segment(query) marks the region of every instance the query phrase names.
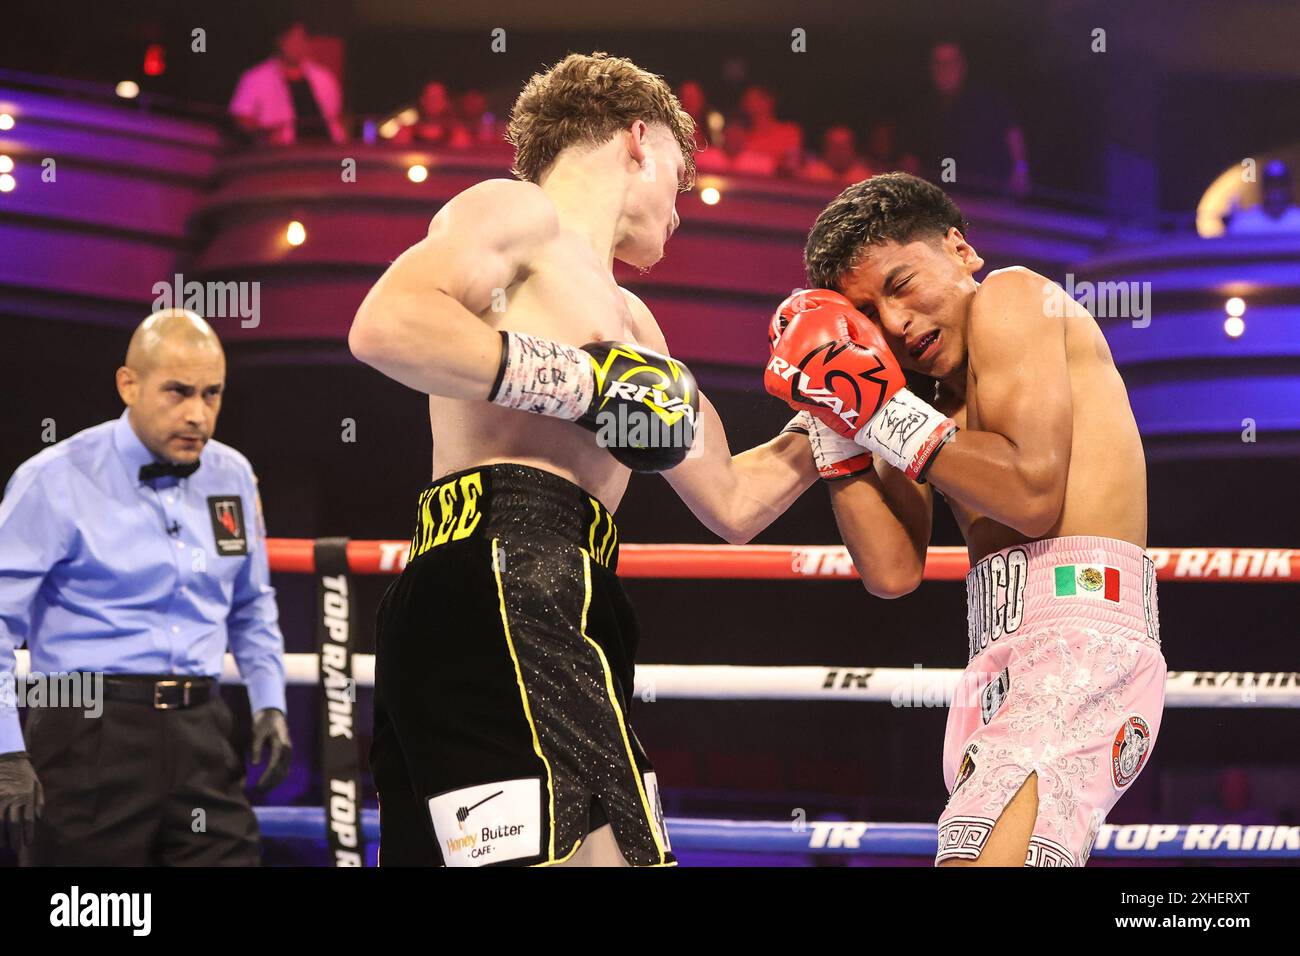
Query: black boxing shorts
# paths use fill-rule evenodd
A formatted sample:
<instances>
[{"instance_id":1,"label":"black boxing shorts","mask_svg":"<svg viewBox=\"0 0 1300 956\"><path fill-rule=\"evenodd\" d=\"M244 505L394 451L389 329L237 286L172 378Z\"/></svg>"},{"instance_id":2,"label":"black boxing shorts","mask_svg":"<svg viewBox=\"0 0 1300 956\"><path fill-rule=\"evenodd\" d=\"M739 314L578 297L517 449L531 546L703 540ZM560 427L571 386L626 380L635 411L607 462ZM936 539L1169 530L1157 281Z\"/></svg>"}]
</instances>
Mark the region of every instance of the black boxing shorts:
<instances>
[{"instance_id":1,"label":"black boxing shorts","mask_svg":"<svg viewBox=\"0 0 1300 956\"><path fill-rule=\"evenodd\" d=\"M618 533L611 514L583 489L549 472L514 464L496 464L444 476L420 494L415 534L405 571L387 590L378 612L374 737L369 759L380 799L380 865L553 865L572 856L589 833L608 821L624 858L635 866L673 865L655 774L629 723L638 630L634 614L617 575Z\"/></svg>"}]
</instances>

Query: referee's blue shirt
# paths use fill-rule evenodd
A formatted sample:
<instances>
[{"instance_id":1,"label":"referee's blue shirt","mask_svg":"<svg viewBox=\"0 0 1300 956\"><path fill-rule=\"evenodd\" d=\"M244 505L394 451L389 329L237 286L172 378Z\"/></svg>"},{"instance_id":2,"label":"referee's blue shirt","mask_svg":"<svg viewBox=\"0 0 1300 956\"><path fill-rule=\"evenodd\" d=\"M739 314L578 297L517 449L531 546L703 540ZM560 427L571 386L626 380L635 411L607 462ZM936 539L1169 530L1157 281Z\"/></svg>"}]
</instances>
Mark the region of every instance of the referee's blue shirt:
<instances>
[{"instance_id":1,"label":"referee's blue shirt","mask_svg":"<svg viewBox=\"0 0 1300 956\"><path fill-rule=\"evenodd\" d=\"M14 649L27 642L33 673L88 672L220 676L227 647L234 655L254 709L285 706L283 647L254 474L245 456L214 439L205 444L199 469L187 478L166 477L140 482L139 469L155 460L136 435L125 411L119 419L86 429L24 461L11 477L0 505L0 754L25 749L13 697Z\"/></svg>"}]
</instances>

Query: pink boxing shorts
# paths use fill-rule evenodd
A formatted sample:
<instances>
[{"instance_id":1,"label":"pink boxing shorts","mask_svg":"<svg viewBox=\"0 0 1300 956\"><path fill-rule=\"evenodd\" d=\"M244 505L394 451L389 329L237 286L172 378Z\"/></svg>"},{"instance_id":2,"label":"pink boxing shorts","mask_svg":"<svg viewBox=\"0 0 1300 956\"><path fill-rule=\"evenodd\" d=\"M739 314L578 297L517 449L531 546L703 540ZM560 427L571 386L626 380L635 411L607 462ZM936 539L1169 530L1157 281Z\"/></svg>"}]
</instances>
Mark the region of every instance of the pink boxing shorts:
<instances>
[{"instance_id":1,"label":"pink boxing shorts","mask_svg":"<svg viewBox=\"0 0 1300 956\"><path fill-rule=\"evenodd\" d=\"M1084 866L1105 816L1146 764L1161 724L1167 669L1160 647L1154 562L1135 544L1103 537L1069 536L1010 546L979 561L967 575L969 662L958 683L948 716L943 761L949 800L939 820L937 862L977 858L1003 810L1031 774L1037 774L1038 813L1026 860L1026 866Z\"/></svg>"}]
</instances>

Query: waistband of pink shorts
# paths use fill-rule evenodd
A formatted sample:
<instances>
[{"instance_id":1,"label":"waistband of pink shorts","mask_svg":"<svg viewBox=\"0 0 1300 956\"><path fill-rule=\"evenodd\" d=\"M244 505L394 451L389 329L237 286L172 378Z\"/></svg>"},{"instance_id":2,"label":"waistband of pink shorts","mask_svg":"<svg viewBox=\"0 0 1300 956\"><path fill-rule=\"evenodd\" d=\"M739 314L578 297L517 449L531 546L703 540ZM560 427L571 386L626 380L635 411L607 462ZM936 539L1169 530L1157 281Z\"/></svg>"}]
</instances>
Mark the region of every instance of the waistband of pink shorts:
<instances>
[{"instance_id":1,"label":"waistband of pink shorts","mask_svg":"<svg viewBox=\"0 0 1300 956\"><path fill-rule=\"evenodd\" d=\"M1099 536L1065 536L1009 546L979 560L967 574L968 624L971 660L994 642L1013 639L1017 632L1055 624L1100 628L1159 643L1155 565L1142 547L1132 543Z\"/></svg>"}]
</instances>

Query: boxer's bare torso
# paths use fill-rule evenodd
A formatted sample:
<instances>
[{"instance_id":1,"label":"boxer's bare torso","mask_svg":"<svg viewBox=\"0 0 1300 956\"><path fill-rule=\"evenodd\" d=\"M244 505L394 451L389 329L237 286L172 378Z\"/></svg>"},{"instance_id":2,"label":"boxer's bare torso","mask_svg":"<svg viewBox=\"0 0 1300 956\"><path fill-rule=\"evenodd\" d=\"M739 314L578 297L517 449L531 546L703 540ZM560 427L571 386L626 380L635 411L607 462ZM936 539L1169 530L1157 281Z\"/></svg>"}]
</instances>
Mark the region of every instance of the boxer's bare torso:
<instances>
[{"instance_id":1,"label":"boxer's bare torso","mask_svg":"<svg viewBox=\"0 0 1300 956\"><path fill-rule=\"evenodd\" d=\"M536 248L521 277L499 297L500 311L489 308L478 314L482 321L495 330L515 331L575 345L608 340L646 344L653 348L662 337L648 312L637 298L616 285L607 263L601 261L585 237L557 225L552 234ZM429 409L433 443L432 478L489 463L514 462L552 472L587 490L612 511L617 509L631 474L583 430L566 421L518 412L481 401L429 396ZM510 215L509 207L501 209L502 216Z\"/></svg>"},{"instance_id":2,"label":"boxer's bare torso","mask_svg":"<svg viewBox=\"0 0 1300 956\"><path fill-rule=\"evenodd\" d=\"M1125 388L1098 323L1084 308L1057 288L1064 318L1065 349L1070 384L1072 431L1064 501L1060 516L1044 538L1077 535L1103 536L1131 542L1145 547L1147 528L1146 469L1141 441ZM1001 548L1030 540L1020 533L951 499L947 500L963 534L972 563ZM980 420L978 359L972 356L955 389L950 383L940 385L936 407L953 417L960 428L979 431L986 427ZM970 309L997 305L979 301L988 286L980 286ZM1046 286L1051 280L1020 269ZM1027 379L1022 387L1033 390L1034 382Z\"/></svg>"}]
</instances>

